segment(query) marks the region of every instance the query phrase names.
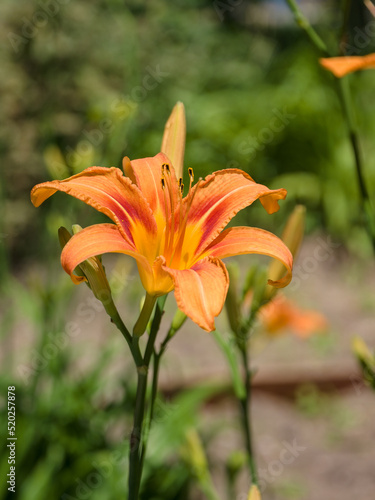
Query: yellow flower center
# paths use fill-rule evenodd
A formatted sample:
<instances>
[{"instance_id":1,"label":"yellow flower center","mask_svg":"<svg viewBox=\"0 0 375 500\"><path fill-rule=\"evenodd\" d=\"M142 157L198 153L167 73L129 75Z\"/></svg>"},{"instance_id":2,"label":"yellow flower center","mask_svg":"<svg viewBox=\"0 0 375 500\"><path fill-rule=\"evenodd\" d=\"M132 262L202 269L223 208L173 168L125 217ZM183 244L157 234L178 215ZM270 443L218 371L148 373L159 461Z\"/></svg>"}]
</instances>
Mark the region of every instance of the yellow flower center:
<instances>
[{"instance_id":1,"label":"yellow flower center","mask_svg":"<svg viewBox=\"0 0 375 500\"><path fill-rule=\"evenodd\" d=\"M183 196L184 186L182 178L179 179L178 188L178 200L176 206L171 178L171 172L168 164L162 164L161 183L164 195L165 217L165 228L162 239L160 252L165 258L168 266L177 269L188 268L191 255L187 254L182 261L181 257L187 225L188 214L195 196L198 189L192 190L192 186L194 179L194 173L192 168L188 168L189 178L189 190L186 198L189 198L184 209L183 204ZM202 180L199 178L196 188Z\"/></svg>"}]
</instances>

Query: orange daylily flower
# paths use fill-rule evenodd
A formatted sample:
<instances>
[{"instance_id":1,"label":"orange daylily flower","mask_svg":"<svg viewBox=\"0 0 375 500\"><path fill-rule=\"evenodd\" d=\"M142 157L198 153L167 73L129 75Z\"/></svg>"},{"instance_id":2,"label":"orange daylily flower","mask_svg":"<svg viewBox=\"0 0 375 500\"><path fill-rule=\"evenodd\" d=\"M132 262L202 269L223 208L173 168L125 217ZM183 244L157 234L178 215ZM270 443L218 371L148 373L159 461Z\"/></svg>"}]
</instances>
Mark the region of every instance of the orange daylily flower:
<instances>
[{"instance_id":1,"label":"orange daylily flower","mask_svg":"<svg viewBox=\"0 0 375 500\"><path fill-rule=\"evenodd\" d=\"M327 58L323 58L319 60L320 64L326 69L334 74L338 79L350 73L363 69L368 69L375 68L375 53L363 56L348 56Z\"/></svg>"},{"instance_id":2,"label":"orange daylily flower","mask_svg":"<svg viewBox=\"0 0 375 500\"><path fill-rule=\"evenodd\" d=\"M316 332L325 330L327 327L327 321L325 317L317 311L301 309L290 300L286 299L283 295L278 295L265 305L261 307L259 317L267 332L272 335L278 334L283 330L287 328L291 329L296 335L302 338L307 338Z\"/></svg>"},{"instance_id":3,"label":"orange daylily flower","mask_svg":"<svg viewBox=\"0 0 375 500\"><path fill-rule=\"evenodd\" d=\"M278 281L268 281L276 287L284 287L290 282L293 258L289 250L280 239L271 233L258 228L238 227L224 228L237 212L259 199L269 214L279 210L278 201L286 196L286 189L269 190L266 186L257 183L246 173L238 169L219 170L193 185L193 171L189 168L190 184L188 192L184 198L182 179L177 179L174 169L165 153L160 153L154 157L135 160L124 158L123 166L126 177L119 168L92 167L67 179L42 183L32 189L31 198L34 205L38 206L57 191L62 191L82 201L108 216L115 224L104 223L87 227L73 236L63 249L61 257L62 266L76 284L86 278L74 274L74 269L86 259L109 252L115 252L131 255L136 261L142 283L149 297L156 297L174 291L178 307L202 328L208 331L214 330L214 318L221 312L228 288L228 273L221 259L228 256L251 253L264 254L280 260L286 268L286 275Z\"/></svg>"}]
</instances>

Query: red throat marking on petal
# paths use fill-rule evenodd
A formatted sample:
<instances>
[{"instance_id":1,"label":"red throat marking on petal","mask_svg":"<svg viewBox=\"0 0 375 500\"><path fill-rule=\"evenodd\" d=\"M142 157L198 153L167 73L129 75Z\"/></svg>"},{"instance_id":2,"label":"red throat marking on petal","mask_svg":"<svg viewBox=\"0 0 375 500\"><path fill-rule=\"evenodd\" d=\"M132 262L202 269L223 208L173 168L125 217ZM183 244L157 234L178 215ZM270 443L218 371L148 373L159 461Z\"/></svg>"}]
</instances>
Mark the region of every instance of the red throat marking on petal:
<instances>
[{"instance_id":1,"label":"red throat marking on petal","mask_svg":"<svg viewBox=\"0 0 375 500\"><path fill-rule=\"evenodd\" d=\"M192 187L194 179L194 173L192 168L188 168L189 178L189 189L186 197L190 197L184 214L182 200L183 198L184 186L182 178L179 179L179 202L178 211L174 202L172 189L171 174L169 165L165 163L161 167L161 183L164 194L165 217L166 223L164 242L164 254L168 266L171 266L173 261L178 262L180 258L184 240L186 229L189 210L191 206L197 191L197 187L202 179L200 178L192 193ZM174 236L177 231L177 237Z\"/></svg>"}]
</instances>

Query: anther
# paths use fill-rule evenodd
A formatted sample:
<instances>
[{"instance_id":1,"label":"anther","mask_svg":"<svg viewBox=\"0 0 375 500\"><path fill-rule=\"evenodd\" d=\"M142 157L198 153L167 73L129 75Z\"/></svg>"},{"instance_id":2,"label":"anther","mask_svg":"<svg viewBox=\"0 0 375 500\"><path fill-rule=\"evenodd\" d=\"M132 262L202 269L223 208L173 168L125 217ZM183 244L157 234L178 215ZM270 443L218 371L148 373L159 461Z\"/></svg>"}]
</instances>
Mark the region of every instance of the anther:
<instances>
[{"instance_id":1,"label":"anther","mask_svg":"<svg viewBox=\"0 0 375 500\"><path fill-rule=\"evenodd\" d=\"M188 170L188 172L191 182L195 181L194 180L194 174L193 169L189 167Z\"/></svg>"},{"instance_id":2,"label":"anther","mask_svg":"<svg viewBox=\"0 0 375 500\"><path fill-rule=\"evenodd\" d=\"M181 195L183 195L184 189L184 184L181 182L180 186L178 187L180 187Z\"/></svg>"},{"instance_id":3,"label":"anther","mask_svg":"<svg viewBox=\"0 0 375 500\"><path fill-rule=\"evenodd\" d=\"M164 191L165 187L165 180L162 176L161 181L162 188Z\"/></svg>"}]
</instances>

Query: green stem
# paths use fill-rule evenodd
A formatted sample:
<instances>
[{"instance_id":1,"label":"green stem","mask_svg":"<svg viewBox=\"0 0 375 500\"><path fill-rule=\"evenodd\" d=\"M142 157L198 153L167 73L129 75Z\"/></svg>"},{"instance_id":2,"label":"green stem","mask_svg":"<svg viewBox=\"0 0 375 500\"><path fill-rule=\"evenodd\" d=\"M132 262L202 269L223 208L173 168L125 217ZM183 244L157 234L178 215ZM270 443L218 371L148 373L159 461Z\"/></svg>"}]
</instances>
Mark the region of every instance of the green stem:
<instances>
[{"instance_id":1,"label":"green stem","mask_svg":"<svg viewBox=\"0 0 375 500\"><path fill-rule=\"evenodd\" d=\"M142 436L145 408L145 401L147 385L147 374L148 370L147 366L144 365L137 367L138 376L137 381L136 401L135 405L133 429L131 435L130 442L129 465L129 495L128 500L138 500L141 477L141 458Z\"/></svg>"},{"instance_id":2,"label":"green stem","mask_svg":"<svg viewBox=\"0 0 375 500\"><path fill-rule=\"evenodd\" d=\"M361 203L369 236L370 236L373 248L375 252L375 234L373 209L370 197L363 174L363 165L362 156L358 132L355 118L355 114L348 81L346 78L338 79L339 93L341 100L343 110L346 120L348 128L350 141L354 155L357 177L361 198Z\"/></svg>"},{"instance_id":3,"label":"green stem","mask_svg":"<svg viewBox=\"0 0 375 500\"><path fill-rule=\"evenodd\" d=\"M140 387L141 382L138 377L138 382L134 425L134 429L140 428L139 439L139 443L137 456L132 457L132 453L130 453L131 463L133 458L135 463L129 468L129 495L130 493L130 488L131 474L135 474L135 479L131 480L137 483L134 487L138 495L142 474L147 444L147 440L150 428L150 424L153 416L154 406L157 392L158 372L158 367L160 359L158 359L156 373L154 368L149 418L146 424L146 429L142 429L144 421L144 410L146 394L147 372L146 377L145 385ZM143 366L138 369L138 375L141 369L148 369L152 355L154 351L155 340L160 327L161 320L164 313L163 308L167 297L163 297L158 300L151 326L150 333L143 360ZM153 303L146 306L150 314L149 318L151 315L156 298L154 298ZM136 417L138 406L142 415L142 423L137 416L137 423L138 427L136 427ZM133 336L133 345L139 343L139 337ZM138 393L140 400L137 407ZM128 500L132 500L131 495ZM148 320L145 325L147 326Z\"/></svg>"},{"instance_id":4,"label":"green stem","mask_svg":"<svg viewBox=\"0 0 375 500\"><path fill-rule=\"evenodd\" d=\"M154 347L156 336L159 330L161 321L164 311L160 307L158 302L157 304L154 316L151 327L149 339L147 344L144 358L145 364L149 365L151 358L152 354L154 351Z\"/></svg>"},{"instance_id":5,"label":"green stem","mask_svg":"<svg viewBox=\"0 0 375 500\"><path fill-rule=\"evenodd\" d=\"M146 330L149 321L157 298L146 293L145 300L141 312L137 321L133 329L133 334L135 337L139 337L143 335Z\"/></svg>"},{"instance_id":6,"label":"green stem","mask_svg":"<svg viewBox=\"0 0 375 500\"><path fill-rule=\"evenodd\" d=\"M250 414L251 394L251 372L246 348L241 348L241 353L244 371L245 397L240 400L240 404L242 413L242 421L245 434L248 459L252 482L252 484L258 485L258 478L252 442L252 435Z\"/></svg>"},{"instance_id":7,"label":"green stem","mask_svg":"<svg viewBox=\"0 0 375 500\"><path fill-rule=\"evenodd\" d=\"M297 25L302 29L303 29L311 41L317 48L319 50L327 56L330 56L326 45L324 42L312 27L306 17L302 13L299 8L295 0L286 0L286 3L289 5L290 9L294 16Z\"/></svg>"},{"instance_id":8,"label":"green stem","mask_svg":"<svg viewBox=\"0 0 375 500\"><path fill-rule=\"evenodd\" d=\"M128 344L134 360L137 367L142 366L144 362L143 361L142 355L140 351L138 343L133 343L132 337L130 333L123 322L116 308L112 302L113 306L110 310L106 308L107 312L111 318L111 320L122 334Z\"/></svg>"},{"instance_id":9,"label":"green stem","mask_svg":"<svg viewBox=\"0 0 375 500\"><path fill-rule=\"evenodd\" d=\"M154 349L154 341L148 343L146 350L145 357L149 363L152 353L153 355L153 372L149 416L147 423L147 427L143 444L141 463L141 468L142 470L147 447L147 442L151 426L153 420L155 403L157 395L160 360L163 354L169 341L173 335L174 331L171 326L160 347L159 352ZM153 330L158 331L160 324L161 318L164 312L163 309L165 302L164 296L158 301L154 316L150 334L150 341L153 335Z\"/></svg>"}]
</instances>

